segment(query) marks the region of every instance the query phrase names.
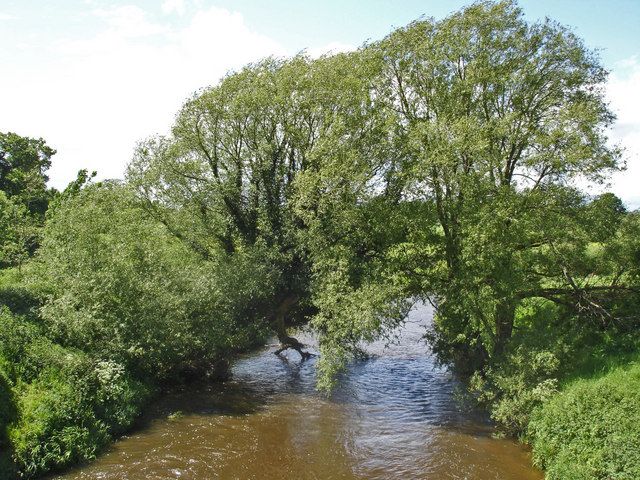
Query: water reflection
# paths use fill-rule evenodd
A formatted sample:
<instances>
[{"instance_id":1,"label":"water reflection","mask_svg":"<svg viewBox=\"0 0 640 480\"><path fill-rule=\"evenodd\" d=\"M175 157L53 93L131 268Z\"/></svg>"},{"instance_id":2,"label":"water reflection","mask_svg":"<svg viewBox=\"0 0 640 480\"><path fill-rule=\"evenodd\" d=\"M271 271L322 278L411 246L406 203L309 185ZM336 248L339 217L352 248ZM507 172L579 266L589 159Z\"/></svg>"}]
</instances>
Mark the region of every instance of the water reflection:
<instances>
[{"instance_id":1,"label":"water reflection","mask_svg":"<svg viewBox=\"0 0 640 480\"><path fill-rule=\"evenodd\" d=\"M340 386L330 400L314 391L314 359L300 363L294 351L286 362L272 354L270 349L241 358L234 367L232 381L201 391L170 395L155 405L142 428L119 441L94 463L57 479L286 479L471 479L475 480L542 479L542 474L530 467L529 453L512 441L491 439L489 426L480 414L461 410L453 398L457 382L446 369L438 366L421 340L425 325L431 318L431 308L419 305L411 314L397 344L385 348L383 343L370 346L371 359L355 363L343 377Z\"/></svg>"}]
</instances>

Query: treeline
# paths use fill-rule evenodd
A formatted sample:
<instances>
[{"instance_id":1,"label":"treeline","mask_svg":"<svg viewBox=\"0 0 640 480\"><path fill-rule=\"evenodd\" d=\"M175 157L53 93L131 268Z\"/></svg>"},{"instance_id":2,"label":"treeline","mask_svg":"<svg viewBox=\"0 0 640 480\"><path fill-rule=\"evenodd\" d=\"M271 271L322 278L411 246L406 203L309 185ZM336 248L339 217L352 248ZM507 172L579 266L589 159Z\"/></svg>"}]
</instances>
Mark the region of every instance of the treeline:
<instances>
[{"instance_id":1,"label":"treeline","mask_svg":"<svg viewBox=\"0 0 640 480\"><path fill-rule=\"evenodd\" d=\"M139 144L124 180L93 183L85 171L62 193L47 191L44 173L54 152L41 141L3 135L0 147L0 248L9 253L2 257L0 332L0 425L7 466L28 477L93 457L110 438L129 427L147 398L162 387L186 380L222 376L227 359L275 334L283 345L307 356L303 345L290 335L295 327L312 327L320 339L319 387L328 391L351 357L359 354L364 343L392 333L417 297L437 306L433 327L425 334L441 360L468 378L472 395L490 410L500 430L533 443L535 459L553 479L639 478L640 421L637 398L638 370L627 366L637 360L640 289L640 218L610 192L593 198L575 187L583 181L602 182L620 167L620 151L607 140L607 129L615 119L602 94L607 75L598 58L570 30L550 20L527 24L515 2L479 2L440 21L421 19L355 52L318 58L267 59L226 76L218 85L200 91L185 103L169 136L149 138ZM37 189L6 187L22 176L23 151L38 152ZM46 208L37 209L30 192L40 192Z\"/></svg>"}]
</instances>

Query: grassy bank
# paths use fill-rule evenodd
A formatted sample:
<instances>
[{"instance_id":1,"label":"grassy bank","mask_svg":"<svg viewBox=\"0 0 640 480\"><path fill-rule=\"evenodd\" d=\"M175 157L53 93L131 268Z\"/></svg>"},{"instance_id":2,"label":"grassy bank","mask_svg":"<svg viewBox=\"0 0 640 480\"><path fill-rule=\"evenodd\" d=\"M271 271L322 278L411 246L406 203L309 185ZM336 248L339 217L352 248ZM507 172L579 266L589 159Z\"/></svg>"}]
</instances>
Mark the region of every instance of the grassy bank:
<instances>
[{"instance_id":1,"label":"grassy bank","mask_svg":"<svg viewBox=\"0 0 640 480\"><path fill-rule=\"evenodd\" d=\"M0 295L5 306L0 307L0 451L0 478L31 477L81 461L92 459L109 440L129 427L152 392L151 386L135 378L121 366L77 349L65 347L48 337L38 312L40 305L37 294L24 285L20 274L12 270L0 271Z\"/></svg>"},{"instance_id":2,"label":"grassy bank","mask_svg":"<svg viewBox=\"0 0 640 480\"><path fill-rule=\"evenodd\" d=\"M558 394L534 410L528 428L528 435L532 445L535 463L546 470L546 478L553 480L570 480L605 479L628 480L640 478L640 362L618 367L603 375L575 380L563 386Z\"/></svg>"},{"instance_id":3,"label":"grassy bank","mask_svg":"<svg viewBox=\"0 0 640 480\"><path fill-rule=\"evenodd\" d=\"M486 368L472 379L471 388L480 402L490 410L500 433L518 438L532 446L535 464L545 470L546 478L550 480L632 480L640 478L640 363L637 335L631 330L615 325L605 329L596 323L580 321L549 301L525 302L518 310L516 328L511 347L504 355L494 358Z\"/></svg>"}]
</instances>

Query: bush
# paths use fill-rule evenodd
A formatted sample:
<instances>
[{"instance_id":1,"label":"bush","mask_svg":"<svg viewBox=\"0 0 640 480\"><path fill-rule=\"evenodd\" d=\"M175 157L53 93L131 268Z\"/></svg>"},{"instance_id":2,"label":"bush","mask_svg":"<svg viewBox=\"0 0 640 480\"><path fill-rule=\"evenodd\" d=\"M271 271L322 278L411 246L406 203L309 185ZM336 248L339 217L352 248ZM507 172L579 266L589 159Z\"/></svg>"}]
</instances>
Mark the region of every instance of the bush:
<instances>
[{"instance_id":1,"label":"bush","mask_svg":"<svg viewBox=\"0 0 640 480\"><path fill-rule=\"evenodd\" d=\"M130 427L151 390L139 382L134 381L125 371L123 367L112 362L94 362L81 353L65 352L66 364L60 366L60 358L55 361L57 365L44 369L32 383L18 383L15 395L20 416L17 422L10 426L9 435L14 452L14 459L23 475L33 476L71 464L94 458L96 454L112 437Z\"/></svg>"},{"instance_id":2,"label":"bush","mask_svg":"<svg viewBox=\"0 0 640 480\"><path fill-rule=\"evenodd\" d=\"M25 319L25 317L14 315L10 310L5 307L0 307L0 357L5 361L4 368L5 373L10 380L15 383L17 379L26 379L30 377L34 378L35 374L27 372L30 371L28 350L35 341L42 338L37 326Z\"/></svg>"},{"instance_id":3,"label":"bush","mask_svg":"<svg viewBox=\"0 0 640 480\"><path fill-rule=\"evenodd\" d=\"M557 392L558 381L556 377L558 372L559 364L558 358L551 351L539 350L530 350L520 347L506 358L503 364L492 368L487 368L482 376L476 374L471 381L472 391L476 392L482 402L490 405L492 418L502 433L512 436L518 436L525 432L529 421L529 417L532 410Z\"/></svg>"},{"instance_id":4,"label":"bush","mask_svg":"<svg viewBox=\"0 0 640 480\"><path fill-rule=\"evenodd\" d=\"M166 230L162 224L148 216L125 187L114 183L89 187L57 206L49 220L38 259L25 267L23 272L0 270L0 300L10 307L0 305L0 441L0 479L17 476L9 471L12 462L22 476L32 477L92 458L112 437L128 429L155 388L161 383L184 380L186 373L201 377L208 371L219 373L229 352L242 349L264 335L263 328L251 320L257 316L247 297L255 299L272 294L262 281L269 275L268 262L263 273L256 265L264 253L258 249L248 250L230 260L223 255L205 262ZM46 299L41 307L38 299Z\"/></svg>"},{"instance_id":5,"label":"bush","mask_svg":"<svg viewBox=\"0 0 640 480\"><path fill-rule=\"evenodd\" d=\"M9 365L0 352L0 478L5 479L9 479L17 477L17 473L12 458L12 448L8 438L8 427L15 420L17 413L12 388L12 382L7 372Z\"/></svg>"},{"instance_id":6,"label":"bush","mask_svg":"<svg viewBox=\"0 0 640 480\"><path fill-rule=\"evenodd\" d=\"M9 434L14 451L14 459L24 476L30 477L80 461L94 458L96 453L108 440L108 431L106 425L95 418L91 407L76 390L74 384L63 379L58 372L52 370L45 373L32 383L18 386L18 406L21 414L18 422L10 427Z\"/></svg>"},{"instance_id":7,"label":"bush","mask_svg":"<svg viewBox=\"0 0 640 480\"><path fill-rule=\"evenodd\" d=\"M526 432L530 414L532 410L557 392L560 376L566 372L567 364L566 352L571 350L566 341L566 337L577 338L577 332L573 331L569 335L564 331L570 323L561 317L555 306L549 302L525 302L516 309L516 322L515 333L510 346L503 354L492 358L482 371L477 372L471 377L470 390L484 407L489 409L500 433L516 437Z\"/></svg>"},{"instance_id":8,"label":"bush","mask_svg":"<svg viewBox=\"0 0 640 480\"><path fill-rule=\"evenodd\" d=\"M630 367L621 367L600 378L579 380L569 385L558 395L538 408L534 410L528 431L533 448L534 462L546 470L548 480L634 480L640 478L640 364L634 364Z\"/></svg>"},{"instance_id":9,"label":"bush","mask_svg":"<svg viewBox=\"0 0 640 480\"><path fill-rule=\"evenodd\" d=\"M204 368L215 363L228 348L235 324L220 311L225 295L215 283L217 276L213 262L205 262L181 242L167 232L166 227L145 212L127 188L115 183L90 186L57 208L49 219L33 275L38 281L50 285L49 299L41 311L48 337L67 347L82 349L96 358L121 364L137 377L159 382L179 378L184 370L200 365Z\"/></svg>"},{"instance_id":10,"label":"bush","mask_svg":"<svg viewBox=\"0 0 640 480\"><path fill-rule=\"evenodd\" d=\"M16 413L11 386L11 382L6 372L6 360L0 356L0 450L3 450L8 447L7 440L7 430L8 426L15 418Z\"/></svg>"},{"instance_id":11,"label":"bush","mask_svg":"<svg viewBox=\"0 0 640 480\"><path fill-rule=\"evenodd\" d=\"M26 314L30 313L39 306L38 298L33 295L29 289L18 286L9 286L11 287L0 288L0 305L6 305L12 312L20 314Z\"/></svg>"},{"instance_id":12,"label":"bush","mask_svg":"<svg viewBox=\"0 0 640 480\"><path fill-rule=\"evenodd\" d=\"M522 303L517 309L515 332L508 349L500 356L493 357L485 368L471 378L471 390L485 407L490 410L500 432L515 437L526 434L531 412L563 389L565 385L575 379L590 378L594 375L605 373L618 366L629 363L637 355L638 339L636 334L613 325L605 330L595 323L565 311L547 301L531 300Z\"/></svg>"},{"instance_id":13,"label":"bush","mask_svg":"<svg viewBox=\"0 0 640 480\"><path fill-rule=\"evenodd\" d=\"M96 359L78 350L62 347L43 336L40 327L24 317L14 315L6 308L0 310L0 441L3 452L11 450L14 462L24 476L33 476L93 457L111 437L129 428L152 391L149 387L133 379L124 366L113 361ZM0 478L10 478L8 455L0 459ZM8 436L2 437L2 432L8 432Z\"/></svg>"},{"instance_id":14,"label":"bush","mask_svg":"<svg viewBox=\"0 0 640 480\"><path fill-rule=\"evenodd\" d=\"M111 361L98 361L85 380L78 378L77 382L86 389L86 397L93 405L95 416L105 422L111 435L120 434L130 427L140 412L143 405L153 393L153 389L148 385L136 380L125 370L124 366Z\"/></svg>"},{"instance_id":15,"label":"bush","mask_svg":"<svg viewBox=\"0 0 640 480\"><path fill-rule=\"evenodd\" d=\"M17 269L0 270L0 307L5 306L14 313L21 314L29 314L34 312L40 305L40 300L33 290L22 284L22 276Z\"/></svg>"}]
</instances>

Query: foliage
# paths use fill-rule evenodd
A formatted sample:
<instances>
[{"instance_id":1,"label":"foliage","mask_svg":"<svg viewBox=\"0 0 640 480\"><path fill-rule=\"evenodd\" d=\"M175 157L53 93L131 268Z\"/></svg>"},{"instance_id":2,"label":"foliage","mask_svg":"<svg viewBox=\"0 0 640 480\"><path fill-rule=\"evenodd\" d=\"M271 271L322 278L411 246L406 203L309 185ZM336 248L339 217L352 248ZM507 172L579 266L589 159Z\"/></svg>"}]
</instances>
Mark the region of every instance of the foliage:
<instances>
[{"instance_id":1,"label":"foliage","mask_svg":"<svg viewBox=\"0 0 640 480\"><path fill-rule=\"evenodd\" d=\"M0 366L2 394L9 401L2 403L1 419L3 428L8 430L13 459L24 476L32 476L79 461L91 459L112 435L119 433L130 426L150 392L148 387L132 378L121 365L106 361L97 361L77 350L63 348L42 335L42 328L23 317L15 316L5 309L0 314Z\"/></svg>"},{"instance_id":2,"label":"foliage","mask_svg":"<svg viewBox=\"0 0 640 480\"><path fill-rule=\"evenodd\" d=\"M25 284L24 279L24 273L16 268L10 268L6 269L0 269L0 306L5 306L14 313L25 315L33 315L37 314L37 310L41 303L40 295L36 291Z\"/></svg>"},{"instance_id":3,"label":"foliage","mask_svg":"<svg viewBox=\"0 0 640 480\"><path fill-rule=\"evenodd\" d=\"M405 225L400 214L389 209L381 202L362 206L358 200L342 196L342 203L329 218L310 217L307 243L313 263L312 300L318 311L311 321L311 326L320 336L321 357L317 364L319 377L318 387L328 392L334 384L337 373L343 369L350 358L359 354L363 346L367 343L388 335L403 322L413 302L406 298L407 290L400 275L395 272L395 249L403 239L402 230ZM386 216L389 221L383 225L378 220ZM321 208L325 202L318 202Z\"/></svg>"},{"instance_id":4,"label":"foliage","mask_svg":"<svg viewBox=\"0 0 640 480\"><path fill-rule=\"evenodd\" d=\"M139 207L126 187L113 183L89 187L57 208L47 223L44 241L33 276L48 285L50 298L41 311L48 336L63 345L84 350L101 359L123 364L140 378L163 380L179 374L181 369L195 368L194 361L204 368L208 362L213 364L221 354L235 346L237 325L217 309L225 301L224 290L218 287L215 265L198 262L195 254L166 232L165 228Z\"/></svg>"},{"instance_id":5,"label":"foliage","mask_svg":"<svg viewBox=\"0 0 640 480\"><path fill-rule=\"evenodd\" d=\"M615 479L626 480L637 479L640 475L640 407L640 367L635 363L628 367L621 367L601 377L579 380L569 385L558 395L533 412L528 432L532 439L534 458L537 464L546 469L546 477L552 480Z\"/></svg>"},{"instance_id":6,"label":"foliage","mask_svg":"<svg viewBox=\"0 0 640 480\"><path fill-rule=\"evenodd\" d=\"M95 457L96 452L107 440L106 428L95 419L90 407L75 390L75 385L59 379L54 372L45 372L42 376L19 392L20 421L11 428L10 435L15 452L14 457L21 471L27 476L33 476L69 464Z\"/></svg>"},{"instance_id":7,"label":"foliage","mask_svg":"<svg viewBox=\"0 0 640 480\"><path fill-rule=\"evenodd\" d=\"M528 299L548 299L577 317L606 324L614 319L613 310L630 313L635 300L634 269L627 266L629 251L608 259L593 250L615 248L618 237L611 229L623 228L625 213L618 199L608 194L593 201L569 185L578 177L599 181L618 168L619 150L608 146L606 132L614 118L603 96L606 72L595 55L568 29L549 20L528 24L516 3L480 1L440 21L423 18L356 52L311 60L301 55L288 60L268 59L228 75L219 84L196 94L180 111L171 135L142 142L126 177L153 216L167 226L168 231L206 261L225 252L228 259L260 250L272 289L249 302L258 321L269 325L285 344L286 328L310 322L321 337L320 385L327 385L361 343L383 335L402 321L404 299L413 295L432 296L438 303L435 327L429 336L439 357L471 373L503 358L513 335L516 310Z\"/></svg>"},{"instance_id":8,"label":"foliage","mask_svg":"<svg viewBox=\"0 0 640 480\"><path fill-rule=\"evenodd\" d=\"M491 418L498 423L501 432L513 436L517 436L527 429L532 409L549 399L557 392L558 384L557 374L559 367L559 359L550 351L531 351L520 348L506 359L504 364L497 367L497 372L490 368L483 373L484 378L476 373L471 382L472 389L479 392L481 400L491 405Z\"/></svg>"},{"instance_id":9,"label":"foliage","mask_svg":"<svg viewBox=\"0 0 640 480\"><path fill-rule=\"evenodd\" d=\"M4 358L0 356L0 475L4 478L10 478L15 476L14 466L11 457L11 452L12 448L8 438L8 427L10 423L14 421L17 413L14 401L12 389L12 384L5 370L7 362Z\"/></svg>"},{"instance_id":10,"label":"foliage","mask_svg":"<svg viewBox=\"0 0 640 480\"><path fill-rule=\"evenodd\" d=\"M13 394L11 389L12 383L5 370L7 361L2 357L0 357L0 446L4 450L8 448L7 430L8 426L14 419L16 415L15 407L13 398Z\"/></svg>"},{"instance_id":11,"label":"foliage","mask_svg":"<svg viewBox=\"0 0 640 480\"><path fill-rule=\"evenodd\" d=\"M36 139L20 136L14 133L0 133L0 268L11 266L21 267L24 263L36 250L40 241L40 232L49 202L56 192L45 185L48 180L46 173L51 164L51 157L55 154L54 150L47 146L43 139Z\"/></svg>"},{"instance_id":12,"label":"foliage","mask_svg":"<svg viewBox=\"0 0 640 480\"><path fill-rule=\"evenodd\" d=\"M46 212L50 193L45 185L48 180L46 173L51 164L51 157L57 152L46 145L45 140L22 137L14 133L0 133L0 190L19 204L23 206L32 214L42 218Z\"/></svg>"},{"instance_id":13,"label":"foliage","mask_svg":"<svg viewBox=\"0 0 640 480\"><path fill-rule=\"evenodd\" d=\"M124 180L92 184L93 175L83 169L63 193L48 191L45 173L54 152L41 140L0 133L0 267L15 267L0 272L0 352L0 430L8 430L13 456L23 475L34 475L94 456L110 438L130 425L142 402L159 385L213 375L233 353L257 345L271 333L305 357L301 344L287 332L307 324L320 336L319 387L330 391L339 373L365 343L388 335L404 320L412 298L429 297L437 307L434 325L426 335L441 360L470 375L472 389L506 434L527 435L552 478L629 478L637 460L610 421L638 416L621 379L635 384L635 368L581 384L569 381L591 373L604 358L623 363L638 344L640 300L640 217L609 192L593 199L572 186L578 179L601 181L619 167L620 152L607 141L607 129L615 119L604 98L605 71L598 58L570 30L549 20L529 24L514 1L479 1L442 20L420 19L354 52L312 59L302 54L289 59L268 58L227 75L220 83L192 95L179 112L170 135L140 142ZM601 408L606 415L589 438L571 426L589 423ZM604 387L611 387L623 402L619 409L604 404ZM592 463L583 461L580 451L594 454ZM562 432L550 420L562 416ZM611 444L625 454L615 458Z\"/></svg>"},{"instance_id":14,"label":"foliage","mask_svg":"<svg viewBox=\"0 0 640 480\"><path fill-rule=\"evenodd\" d=\"M574 219L581 200L579 194L563 185L579 174L599 180L616 166L618 152L607 147L604 131L613 119L601 92L606 73L595 56L570 31L550 21L526 24L518 7L512 2L479 2L443 20L421 20L395 32L374 46L385 59L384 86L389 108L396 112L398 150L403 156L407 192L434 203L440 230L430 261L434 265L420 287L440 299L433 342L441 356L475 369L493 355L500 355L512 333L515 307L523 298L547 295L542 290L550 285L563 287L568 283L562 272L568 269L560 245L582 241Z\"/></svg>"},{"instance_id":15,"label":"foliage","mask_svg":"<svg viewBox=\"0 0 640 480\"><path fill-rule=\"evenodd\" d=\"M93 366L81 357L66 351L65 363L60 369L48 367L41 371L37 378L29 384L18 384L16 394L20 418L10 427L10 436L14 452L14 459L25 476L35 475L81 461L92 459L113 435L121 432L132 424L149 392L147 388L125 375L122 366L102 363Z\"/></svg>"},{"instance_id":16,"label":"foliage","mask_svg":"<svg viewBox=\"0 0 640 480\"><path fill-rule=\"evenodd\" d=\"M369 255L376 251L378 240L368 231L369 239L359 239L356 225L347 225L354 215L375 225L378 221L373 209L358 209L358 203L371 197L375 178L370 161L378 158L367 154L374 137L380 138L384 118L378 116L369 95L367 78L371 56L361 53L337 55L313 61L301 55L288 60L267 59L225 77L220 84L203 91L186 103L177 118L171 137L151 139L141 144L127 177L150 212L165 225L172 234L205 260L215 259L224 253L231 264L245 256L252 258L256 275L264 272L262 291L244 299L256 322L269 325L285 346L298 346L298 341L286 335L288 328L307 323L315 316L316 328L339 309L330 306L328 295L334 287L324 279L323 252L330 239L319 235L339 235L349 249L356 248ZM363 260L359 267L351 266L340 298L348 298L352 290L360 288ZM387 305L379 302L367 313L382 318ZM362 328L357 335L370 338L376 333ZM319 328L325 337L338 329ZM329 198L346 201L337 205L330 205ZM333 344L347 345L335 336ZM350 335L352 344L357 342L352 328ZM363 291L358 298L365 302L368 298ZM389 302L397 301L396 296L387 295ZM335 169L329 176L323 167ZM318 311L327 308L324 318ZM347 175L340 181L336 175Z\"/></svg>"},{"instance_id":17,"label":"foliage","mask_svg":"<svg viewBox=\"0 0 640 480\"><path fill-rule=\"evenodd\" d=\"M30 216L26 207L8 198L3 191L0 190L0 266L10 266L14 265L21 266L35 249L39 241L39 227L36 221Z\"/></svg>"},{"instance_id":18,"label":"foliage","mask_svg":"<svg viewBox=\"0 0 640 480\"><path fill-rule=\"evenodd\" d=\"M551 302L531 299L517 309L516 332L507 351L499 358L492 361L473 377L471 386L478 399L489 409L501 433L517 436L534 446L540 453L536 454L538 464L549 469L549 478L635 478L626 474L614 475L613 471L633 468L635 460L624 452L618 455L608 452L607 467L598 464L603 453L588 447L589 442L606 445L616 441L617 436L627 434L623 428L618 434L616 420L605 411L616 408L612 405L602 411L589 399L602 393L596 389L596 379L607 376L613 371L623 371L636 360L639 341L637 333L628 330L629 325L622 319L604 329L601 323L574 316L572 312ZM628 405L627 414L638 416L637 403ZM602 437L586 439L595 428L602 432ZM584 386L580 399L576 400L575 387L579 384ZM631 395L633 382L622 395ZM590 462L583 472L578 466L584 465L588 457ZM555 425L559 415L563 415L560 425ZM549 442L555 442L553 447L546 448ZM550 440L551 431L558 436ZM596 402L605 402L604 397ZM608 467L607 474L601 472Z\"/></svg>"}]
</instances>

